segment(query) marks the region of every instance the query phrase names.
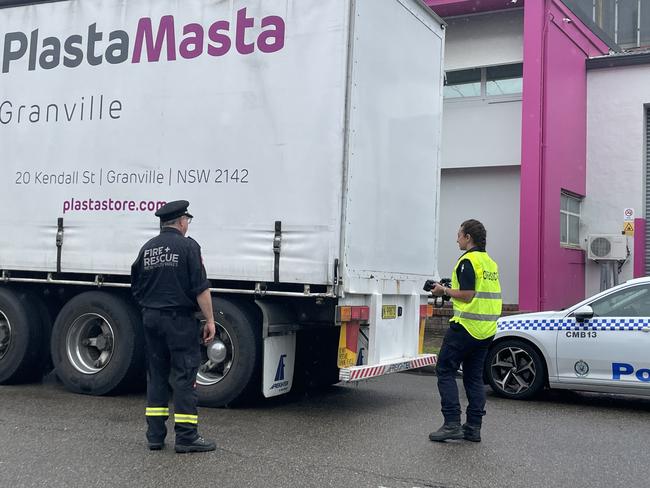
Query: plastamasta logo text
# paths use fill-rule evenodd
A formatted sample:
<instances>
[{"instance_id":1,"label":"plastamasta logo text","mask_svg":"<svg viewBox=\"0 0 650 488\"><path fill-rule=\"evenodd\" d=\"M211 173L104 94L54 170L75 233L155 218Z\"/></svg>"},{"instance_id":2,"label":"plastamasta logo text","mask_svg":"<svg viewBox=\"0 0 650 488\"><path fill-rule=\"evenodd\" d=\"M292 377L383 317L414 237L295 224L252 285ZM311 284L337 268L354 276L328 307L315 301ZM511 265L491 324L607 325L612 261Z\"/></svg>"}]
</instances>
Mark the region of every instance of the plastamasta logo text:
<instances>
[{"instance_id":1,"label":"plastamasta logo text","mask_svg":"<svg viewBox=\"0 0 650 488\"><path fill-rule=\"evenodd\" d=\"M6 74L19 67L32 71L38 68L48 70L60 67L75 68L85 62L89 65L96 66L103 63L118 64L129 61L135 64L142 62L174 61L178 58L192 59L206 54L215 57L224 56L234 48L241 55L253 54L256 49L263 53L272 53L283 49L285 41L285 22L281 16L265 16L259 22L247 15L247 8L242 8L237 13L234 27L229 20L217 20L209 25L194 23L179 26L172 15L161 16L156 27L151 17L139 18L131 51L131 35L126 30L114 30L107 34L98 29L97 23L89 24L85 36L76 32L64 39L51 36L45 38L38 28L28 34L24 32L9 32L5 34L2 49L2 73ZM259 26L259 34L252 40L252 30Z\"/></svg>"}]
</instances>

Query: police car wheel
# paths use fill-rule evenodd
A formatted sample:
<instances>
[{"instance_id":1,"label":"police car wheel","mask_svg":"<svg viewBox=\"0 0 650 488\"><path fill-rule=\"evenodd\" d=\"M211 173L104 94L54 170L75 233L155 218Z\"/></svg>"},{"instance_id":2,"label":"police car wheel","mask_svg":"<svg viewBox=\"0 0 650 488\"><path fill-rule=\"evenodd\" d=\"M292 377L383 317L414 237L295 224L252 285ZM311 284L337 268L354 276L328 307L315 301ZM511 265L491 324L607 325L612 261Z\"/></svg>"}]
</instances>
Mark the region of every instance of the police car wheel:
<instances>
[{"instance_id":1,"label":"police car wheel","mask_svg":"<svg viewBox=\"0 0 650 488\"><path fill-rule=\"evenodd\" d=\"M5 288L0 288L0 384L24 383L39 380L43 375L44 354L43 345L45 341L42 319L38 308L26 293Z\"/></svg>"},{"instance_id":2,"label":"police car wheel","mask_svg":"<svg viewBox=\"0 0 650 488\"><path fill-rule=\"evenodd\" d=\"M216 331L215 341L220 343L218 349L209 357L205 347L202 347L202 359L197 376L197 388L199 404L203 406L218 407L240 403L249 399L260 392L261 352L261 323L257 324L254 314L246 305L220 298L213 298L213 308L215 317Z\"/></svg>"},{"instance_id":3,"label":"police car wheel","mask_svg":"<svg viewBox=\"0 0 650 488\"><path fill-rule=\"evenodd\" d=\"M59 378L70 391L94 395L103 395L133 388L144 369L144 352L142 327L139 315L131 305L121 298L105 292L86 292L75 297L64 305L57 317L54 325L51 344L52 360Z\"/></svg>"},{"instance_id":4,"label":"police car wheel","mask_svg":"<svg viewBox=\"0 0 650 488\"><path fill-rule=\"evenodd\" d=\"M508 340L494 344L491 348L485 361L485 375L493 391L503 397L522 400L531 398L541 391L545 383L546 377L546 370L545 365L538 352L528 343L518 340Z\"/></svg>"}]
</instances>

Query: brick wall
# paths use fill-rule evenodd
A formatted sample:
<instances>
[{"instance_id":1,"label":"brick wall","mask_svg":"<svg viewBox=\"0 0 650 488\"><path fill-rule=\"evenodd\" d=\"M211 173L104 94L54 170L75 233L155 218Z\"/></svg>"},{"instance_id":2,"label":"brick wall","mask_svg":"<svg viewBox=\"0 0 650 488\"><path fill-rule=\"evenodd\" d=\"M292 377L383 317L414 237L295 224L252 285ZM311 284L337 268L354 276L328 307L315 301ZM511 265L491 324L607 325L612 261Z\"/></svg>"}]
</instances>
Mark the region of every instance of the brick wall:
<instances>
[{"instance_id":1,"label":"brick wall","mask_svg":"<svg viewBox=\"0 0 650 488\"><path fill-rule=\"evenodd\" d=\"M453 310L451 304L447 302L442 308L438 308L434 307L433 312L433 316L428 319L427 320L425 327L426 332L434 333L443 333L447 329L449 320L453 315ZM520 312L517 304L513 305L503 305L503 309L502 316L506 316L525 312Z\"/></svg>"}]
</instances>

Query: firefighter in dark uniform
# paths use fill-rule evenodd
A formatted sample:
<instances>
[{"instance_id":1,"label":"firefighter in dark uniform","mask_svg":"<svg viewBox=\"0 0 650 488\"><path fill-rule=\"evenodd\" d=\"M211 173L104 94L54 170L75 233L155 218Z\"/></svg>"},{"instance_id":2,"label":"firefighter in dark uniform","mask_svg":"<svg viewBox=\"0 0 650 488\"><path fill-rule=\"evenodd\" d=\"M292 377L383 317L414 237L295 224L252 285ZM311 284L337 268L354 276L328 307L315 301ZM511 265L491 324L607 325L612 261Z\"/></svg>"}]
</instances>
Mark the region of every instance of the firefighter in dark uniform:
<instances>
[{"instance_id":1,"label":"firefighter in dark uniform","mask_svg":"<svg viewBox=\"0 0 650 488\"><path fill-rule=\"evenodd\" d=\"M182 200L167 203L155 213L161 222L161 232L142 247L131 271L132 293L142 309L142 313L147 356L147 402L146 411L148 448L152 450L163 449L167 430L165 423L169 415L168 404L171 386L173 393L175 429L175 451L180 453L211 451L215 449L215 443L199 436L197 430L198 421L197 408L196 378L200 361L200 345L201 337L200 324L194 315L198 307L207 319L202 332L203 342L207 344L213 340L215 333L210 287L202 262L200 246L194 240L185 237L192 215L187 212L189 202Z\"/></svg>"}]
</instances>

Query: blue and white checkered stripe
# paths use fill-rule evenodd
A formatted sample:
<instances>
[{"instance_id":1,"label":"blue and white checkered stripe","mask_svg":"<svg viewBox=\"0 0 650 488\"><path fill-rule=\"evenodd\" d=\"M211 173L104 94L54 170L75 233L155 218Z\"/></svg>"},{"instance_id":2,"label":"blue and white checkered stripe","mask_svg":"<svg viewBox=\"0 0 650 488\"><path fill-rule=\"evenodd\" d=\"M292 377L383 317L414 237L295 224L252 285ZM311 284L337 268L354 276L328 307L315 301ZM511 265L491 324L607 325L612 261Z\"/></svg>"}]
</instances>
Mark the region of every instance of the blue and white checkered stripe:
<instances>
[{"instance_id":1,"label":"blue and white checkered stripe","mask_svg":"<svg viewBox=\"0 0 650 488\"><path fill-rule=\"evenodd\" d=\"M498 330L502 331L513 330L538 330L545 331L568 330L622 331L629 331L640 330L650 325L650 318L596 318L584 323L577 323L575 319L570 318L558 319L532 319L504 320L498 322Z\"/></svg>"}]
</instances>

